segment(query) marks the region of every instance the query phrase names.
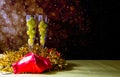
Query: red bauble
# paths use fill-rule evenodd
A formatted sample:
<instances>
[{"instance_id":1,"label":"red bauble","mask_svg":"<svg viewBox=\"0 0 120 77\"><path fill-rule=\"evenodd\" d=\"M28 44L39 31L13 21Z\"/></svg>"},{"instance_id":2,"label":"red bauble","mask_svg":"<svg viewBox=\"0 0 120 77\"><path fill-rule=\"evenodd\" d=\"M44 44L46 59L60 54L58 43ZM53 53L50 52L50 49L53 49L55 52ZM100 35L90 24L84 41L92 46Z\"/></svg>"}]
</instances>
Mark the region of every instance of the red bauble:
<instances>
[{"instance_id":1,"label":"red bauble","mask_svg":"<svg viewBox=\"0 0 120 77\"><path fill-rule=\"evenodd\" d=\"M39 56L38 55L31 52L27 54L22 58L22 59L17 62L13 64L12 63L13 70L15 74L24 73L41 73L45 71L46 70L50 69L52 67L51 64L50 60L46 58Z\"/></svg>"}]
</instances>

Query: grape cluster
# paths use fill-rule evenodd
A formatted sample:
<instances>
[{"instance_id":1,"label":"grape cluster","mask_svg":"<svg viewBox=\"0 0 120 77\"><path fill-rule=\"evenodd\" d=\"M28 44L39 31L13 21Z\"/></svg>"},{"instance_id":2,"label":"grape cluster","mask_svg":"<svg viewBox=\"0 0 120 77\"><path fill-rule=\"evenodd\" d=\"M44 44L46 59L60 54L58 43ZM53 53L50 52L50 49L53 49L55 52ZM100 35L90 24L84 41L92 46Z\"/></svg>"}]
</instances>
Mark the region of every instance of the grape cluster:
<instances>
[{"instance_id":1,"label":"grape cluster","mask_svg":"<svg viewBox=\"0 0 120 77\"><path fill-rule=\"evenodd\" d=\"M38 26L39 30L40 38L40 43L44 48L45 40L45 39L47 31L46 28L47 30L47 24L42 20L41 20Z\"/></svg>"},{"instance_id":2,"label":"grape cluster","mask_svg":"<svg viewBox=\"0 0 120 77\"><path fill-rule=\"evenodd\" d=\"M31 16L29 20L27 20L27 26L28 28L27 35L29 35L28 44L31 46L33 46L35 38L36 30L35 31L36 26L35 19L32 17Z\"/></svg>"}]
</instances>

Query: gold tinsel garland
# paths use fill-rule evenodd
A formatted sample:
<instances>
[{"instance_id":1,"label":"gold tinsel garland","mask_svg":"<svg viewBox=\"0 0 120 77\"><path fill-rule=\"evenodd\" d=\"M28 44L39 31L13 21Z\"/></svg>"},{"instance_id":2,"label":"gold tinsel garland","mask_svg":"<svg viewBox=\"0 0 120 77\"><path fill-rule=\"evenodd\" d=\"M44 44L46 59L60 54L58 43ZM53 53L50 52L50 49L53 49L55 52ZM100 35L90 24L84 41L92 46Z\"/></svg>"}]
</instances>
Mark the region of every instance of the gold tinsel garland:
<instances>
[{"instance_id":1,"label":"gold tinsel garland","mask_svg":"<svg viewBox=\"0 0 120 77\"><path fill-rule=\"evenodd\" d=\"M44 47L37 45L39 44L35 44L33 47L33 49L29 50L28 44L24 45L23 47L19 48L19 50L18 51L10 50L9 50L5 52L4 53L2 58L0 58L0 71L9 72L13 72L12 65L14 63L18 61L19 60L28 53L31 52L38 54L40 56L47 58L51 61L52 67L51 71L52 70L60 70L64 69L67 65L66 61L64 61L66 60L62 58L60 52L56 51L56 49L54 48L46 48L48 47L42 48Z\"/></svg>"}]
</instances>

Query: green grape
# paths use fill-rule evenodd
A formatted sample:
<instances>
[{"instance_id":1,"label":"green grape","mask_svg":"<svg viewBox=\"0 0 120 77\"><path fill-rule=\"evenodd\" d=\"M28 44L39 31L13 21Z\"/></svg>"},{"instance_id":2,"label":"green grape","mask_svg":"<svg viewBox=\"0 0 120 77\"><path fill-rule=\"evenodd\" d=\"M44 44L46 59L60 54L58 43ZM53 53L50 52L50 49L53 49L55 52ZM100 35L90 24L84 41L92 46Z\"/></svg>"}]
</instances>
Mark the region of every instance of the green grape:
<instances>
[{"instance_id":1,"label":"green grape","mask_svg":"<svg viewBox=\"0 0 120 77\"><path fill-rule=\"evenodd\" d=\"M32 25L30 21L27 21L27 27L28 27Z\"/></svg>"},{"instance_id":2,"label":"green grape","mask_svg":"<svg viewBox=\"0 0 120 77\"><path fill-rule=\"evenodd\" d=\"M31 32L27 31L27 35L31 34L29 33Z\"/></svg>"},{"instance_id":3,"label":"green grape","mask_svg":"<svg viewBox=\"0 0 120 77\"><path fill-rule=\"evenodd\" d=\"M28 19L28 23L32 24L30 25L35 25L35 21L33 17L30 17L29 21Z\"/></svg>"},{"instance_id":4,"label":"green grape","mask_svg":"<svg viewBox=\"0 0 120 77\"><path fill-rule=\"evenodd\" d=\"M35 21L33 17L29 17L31 18L27 21L27 26L30 28L34 28L36 26Z\"/></svg>"},{"instance_id":5,"label":"green grape","mask_svg":"<svg viewBox=\"0 0 120 77\"><path fill-rule=\"evenodd\" d=\"M33 34L32 33L31 30L28 30L27 33L29 35Z\"/></svg>"},{"instance_id":6,"label":"green grape","mask_svg":"<svg viewBox=\"0 0 120 77\"><path fill-rule=\"evenodd\" d=\"M35 29L36 25L35 19L33 17L29 17L31 18L27 21L27 24L26 24L28 28L27 35L29 35L28 43L29 45L33 45L34 44L34 40L36 32L34 29Z\"/></svg>"},{"instance_id":7,"label":"green grape","mask_svg":"<svg viewBox=\"0 0 120 77\"><path fill-rule=\"evenodd\" d=\"M35 28L31 25L29 25L28 29L32 29Z\"/></svg>"},{"instance_id":8,"label":"green grape","mask_svg":"<svg viewBox=\"0 0 120 77\"><path fill-rule=\"evenodd\" d=\"M47 25L43 20L41 21L40 21L39 25L38 25L40 37L40 43L43 47L45 43L45 37L47 32L46 28L47 30Z\"/></svg>"},{"instance_id":9,"label":"green grape","mask_svg":"<svg viewBox=\"0 0 120 77\"><path fill-rule=\"evenodd\" d=\"M32 21L27 21L27 25L28 27L32 26L35 27L35 23Z\"/></svg>"},{"instance_id":10,"label":"green grape","mask_svg":"<svg viewBox=\"0 0 120 77\"><path fill-rule=\"evenodd\" d=\"M35 35L37 33L35 32L37 31L33 30L32 29L31 34Z\"/></svg>"},{"instance_id":11,"label":"green grape","mask_svg":"<svg viewBox=\"0 0 120 77\"><path fill-rule=\"evenodd\" d=\"M31 30L28 30L27 33L29 36L33 34L32 33Z\"/></svg>"},{"instance_id":12,"label":"green grape","mask_svg":"<svg viewBox=\"0 0 120 77\"><path fill-rule=\"evenodd\" d=\"M44 24L43 27L45 30L47 28L47 24Z\"/></svg>"},{"instance_id":13,"label":"green grape","mask_svg":"<svg viewBox=\"0 0 120 77\"><path fill-rule=\"evenodd\" d=\"M43 47L45 43L45 40L40 40L40 43Z\"/></svg>"},{"instance_id":14,"label":"green grape","mask_svg":"<svg viewBox=\"0 0 120 77\"><path fill-rule=\"evenodd\" d=\"M42 36L41 35L40 40L45 40L45 38L46 37Z\"/></svg>"},{"instance_id":15,"label":"green grape","mask_svg":"<svg viewBox=\"0 0 120 77\"><path fill-rule=\"evenodd\" d=\"M27 26L31 25L30 18L27 22L26 20L27 24L26 23Z\"/></svg>"},{"instance_id":16,"label":"green grape","mask_svg":"<svg viewBox=\"0 0 120 77\"><path fill-rule=\"evenodd\" d=\"M42 28L44 24L45 24L43 20L41 21L40 22L38 26L38 28Z\"/></svg>"},{"instance_id":17,"label":"green grape","mask_svg":"<svg viewBox=\"0 0 120 77\"><path fill-rule=\"evenodd\" d=\"M33 39L28 39L28 43L29 45L33 45L34 41Z\"/></svg>"},{"instance_id":18,"label":"green grape","mask_svg":"<svg viewBox=\"0 0 120 77\"><path fill-rule=\"evenodd\" d=\"M34 39L36 37L34 35L30 35L30 39Z\"/></svg>"},{"instance_id":19,"label":"green grape","mask_svg":"<svg viewBox=\"0 0 120 77\"><path fill-rule=\"evenodd\" d=\"M39 34L43 37L47 36L45 35L47 34L41 33Z\"/></svg>"},{"instance_id":20,"label":"green grape","mask_svg":"<svg viewBox=\"0 0 120 77\"><path fill-rule=\"evenodd\" d=\"M46 34L46 30L44 29L40 29L40 34Z\"/></svg>"}]
</instances>

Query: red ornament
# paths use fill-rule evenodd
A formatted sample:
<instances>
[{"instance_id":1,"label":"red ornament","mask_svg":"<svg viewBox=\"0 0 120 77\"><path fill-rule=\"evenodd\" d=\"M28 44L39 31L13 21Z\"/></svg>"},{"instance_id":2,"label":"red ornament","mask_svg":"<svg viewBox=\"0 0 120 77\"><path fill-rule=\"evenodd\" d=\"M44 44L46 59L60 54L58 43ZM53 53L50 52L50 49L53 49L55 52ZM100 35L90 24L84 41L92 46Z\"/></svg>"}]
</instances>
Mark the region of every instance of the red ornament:
<instances>
[{"instance_id":1,"label":"red ornament","mask_svg":"<svg viewBox=\"0 0 120 77\"><path fill-rule=\"evenodd\" d=\"M13 64L12 65L14 73L16 74L28 72L29 73L41 73L46 70L51 68L52 67L51 64L50 60L46 58L39 56L38 55L31 52L32 53L29 53L26 55L19 61Z\"/></svg>"}]
</instances>

